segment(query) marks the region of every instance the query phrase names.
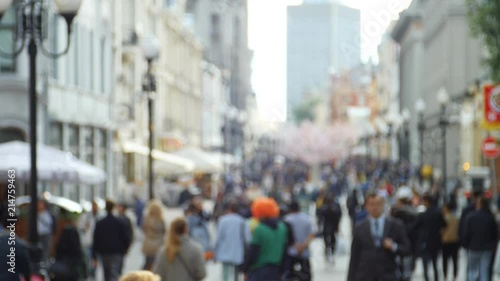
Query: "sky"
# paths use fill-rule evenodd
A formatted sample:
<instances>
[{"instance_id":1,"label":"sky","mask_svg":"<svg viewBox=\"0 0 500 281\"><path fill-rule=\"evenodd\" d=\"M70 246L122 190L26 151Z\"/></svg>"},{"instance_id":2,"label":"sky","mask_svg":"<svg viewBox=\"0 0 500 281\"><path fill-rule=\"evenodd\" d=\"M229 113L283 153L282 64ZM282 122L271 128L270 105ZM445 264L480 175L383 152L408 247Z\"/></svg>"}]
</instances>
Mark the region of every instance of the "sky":
<instances>
[{"instance_id":1,"label":"sky","mask_svg":"<svg viewBox=\"0 0 500 281\"><path fill-rule=\"evenodd\" d=\"M249 48L254 51L252 67L252 83L253 89L257 96L257 101L262 119L270 121L284 121L286 117L286 49L287 23L287 5L299 5L302 0L248 0L249 14ZM399 14L392 11L401 11L407 8L412 0L337 0L348 6L361 10L361 30L363 39L361 43L362 51L362 61L366 62L373 58L376 62L377 47L390 23L389 18L396 20Z\"/></svg>"}]
</instances>

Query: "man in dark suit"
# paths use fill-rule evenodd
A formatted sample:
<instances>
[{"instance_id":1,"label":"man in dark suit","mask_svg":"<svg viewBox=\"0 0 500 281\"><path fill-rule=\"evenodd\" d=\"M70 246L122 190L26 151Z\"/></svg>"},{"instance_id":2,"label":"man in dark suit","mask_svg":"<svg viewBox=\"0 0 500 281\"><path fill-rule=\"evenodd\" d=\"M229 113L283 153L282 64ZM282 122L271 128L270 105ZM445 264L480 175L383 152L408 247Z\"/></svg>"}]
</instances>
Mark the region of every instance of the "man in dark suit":
<instances>
[{"instance_id":1,"label":"man in dark suit","mask_svg":"<svg viewBox=\"0 0 500 281\"><path fill-rule=\"evenodd\" d=\"M348 281L392 281L397 280L397 273L398 267L396 263L396 257L410 254L410 243L406 234L404 226L400 221L387 217L383 214L384 210L384 199L376 193L368 193L366 200L366 208L369 214L369 218L356 226L352 243L351 254L348 277Z\"/></svg>"},{"instance_id":2,"label":"man in dark suit","mask_svg":"<svg viewBox=\"0 0 500 281\"><path fill-rule=\"evenodd\" d=\"M114 202L107 200L106 207L107 216L103 219L97 222L94 233L93 248L93 263L96 264L96 259L99 255L102 262L105 279L105 281L117 281L121 274L121 270L123 259L130 244L131 237L124 223L118 218L113 215Z\"/></svg>"},{"instance_id":3,"label":"man in dark suit","mask_svg":"<svg viewBox=\"0 0 500 281\"><path fill-rule=\"evenodd\" d=\"M423 203L426 208L425 212L421 213L418 217L415 226L415 231L419 231L418 249L422 257L425 281L429 281L428 268L429 262L432 262L434 273L434 279L439 281L439 275L437 265L438 254L442 251L441 231L446 227L446 223L440 209L437 208L435 198L429 194L424 194L423 199Z\"/></svg>"}]
</instances>

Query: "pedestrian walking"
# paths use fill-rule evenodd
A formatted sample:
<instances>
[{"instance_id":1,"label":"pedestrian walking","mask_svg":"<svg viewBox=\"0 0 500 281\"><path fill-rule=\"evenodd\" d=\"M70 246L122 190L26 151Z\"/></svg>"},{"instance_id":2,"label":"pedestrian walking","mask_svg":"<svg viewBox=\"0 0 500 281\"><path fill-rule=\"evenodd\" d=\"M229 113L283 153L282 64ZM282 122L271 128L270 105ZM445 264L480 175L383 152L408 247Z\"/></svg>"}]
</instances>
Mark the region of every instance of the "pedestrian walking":
<instances>
[{"instance_id":1,"label":"pedestrian walking","mask_svg":"<svg viewBox=\"0 0 500 281\"><path fill-rule=\"evenodd\" d=\"M130 243L130 238L125 225L116 217L112 214L116 203L110 200L106 200L106 217L96 223L93 239L93 259L92 264L97 265L97 258L99 257L103 267L104 277L104 281L117 281L121 273L121 269L123 260Z\"/></svg>"},{"instance_id":2,"label":"pedestrian walking","mask_svg":"<svg viewBox=\"0 0 500 281\"><path fill-rule=\"evenodd\" d=\"M81 235L81 240L84 253L86 256L86 262L88 265L88 276L91 278L95 278L96 265L92 262L92 256L93 238L96 222L105 217L105 215L100 210L98 205L96 201L93 201L92 204L91 211L82 215L78 223L78 227L80 231Z\"/></svg>"},{"instance_id":3,"label":"pedestrian walking","mask_svg":"<svg viewBox=\"0 0 500 281\"><path fill-rule=\"evenodd\" d=\"M328 194L325 198L324 204L320 211L320 216L323 223L323 228L322 232L325 246L325 250L324 252L326 260L333 263L333 257L335 253L338 231L339 233L339 226L342 216L342 212L340 204L335 200L332 194Z\"/></svg>"},{"instance_id":4,"label":"pedestrian walking","mask_svg":"<svg viewBox=\"0 0 500 281\"><path fill-rule=\"evenodd\" d=\"M312 280L312 271L310 263L310 253L309 246L316 236L317 231L314 227L312 222L309 216L301 212L300 204L297 202L292 202L290 205L290 213L284 217L284 221L290 225L294 241L294 245L288 248L288 255L290 258L289 263L286 267L287 274L285 280L295 280L308 281Z\"/></svg>"},{"instance_id":5,"label":"pedestrian walking","mask_svg":"<svg viewBox=\"0 0 500 281\"><path fill-rule=\"evenodd\" d=\"M439 273L437 261L439 254L442 249L441 232L446 227L446 223L442 214L441 210L438 209L436 205L436 200L431 194L424 194L423 199L423 203L426 209L424 212L419 214L417 221L415 230L420 232L418 242L419 252L422 258L425 280L429 281L428 267L430 262L432 264L434 276L434 280L439 281Z\"/></svg>"},{"instance_id":6,"label":"pedestrian walking","mask_svg":"<svg viewBox=\"0 0 500 281\"><path fill-rule=\"evenodd\" d=\"M134 210L136 217L136 226L142 228L144 211L145 207L145 204L143 200L137 195L133 195L134 204Z\"/></svg>"},{"instance_id":7,"label":"pedestrian walking","mask_svg":"<svg viewBox=\"0 0 500 281\"><path fill-rule=\"evenodd\" d=\"M49 203L45 199L40 198L37 203L38 218L37 223L39 240L42 247L42 256L41 261L45 264L49 264L50 257L52 250L52 244L53 236L55 232L56 228L56 222L55 218L49 211Z\"/></svg>"},{"instance_id":8,"label":"pedestrian walking","mask_svg":"<svg viewBox=\"0 0 500 281\"><path fill-rule=\"evenodd\" d=\"M30 266L28 256L28 251L26 242L17 237L11 238L11 231L15 224L8 220L16 218L14 217L8 217L7 208L1 210L0 217L1 222L0 227L0 280L5 281L11 281L30 280ZM13 264L11 260L12 256L16 260ZM11 245L13 240L15 244ZM12 251L14 248L14 254Z\"/></svg>"},{"instance_id":9,"label":"pedestrian walking","mask_svg":"<svg viewBox=\"0 0 500 281\"><path fill-rule=\"evenodd\" d=\"M250 241L250 230L246 221L242 216L238 214L239 206L235 203L229 203L226 209L226 213L219 218L217 229L217 233L215 247L215 260L222 263L222 281L237 281L239 272L237 267L244 263L245 252Z\"/></svg>"},{"instance_id":10,"label":"pedestrian walking","mask_svg":"<svg viewBox=\"0 0 500 281\"><path fill-rule=\"evenodd\" d=\"M249 277L249 281L273 281L280 280L283 274L283 264L288 241L288 233L286 224L278 219L280 211L277 204L273 199L267 198L261 198L254 201L252 208L252 212L253 216L259 218L259 223L253 232L253 236L250 245L248 258L246 262L250 268Z\"/></svg>"},{"instance_id":11,"label":"pedestrian walking","mask_svg":"<svg viewBox=\"0 0 500 281\"><path fill-rule=\"evenodd\" d=\"M165 240L166 231L166 225L165 220L163 214L163 208L160 201L154 200L150 204L147 210L143 225L144 239L142 251L145 257L145 262L142 270L151 270L158 252L158 251L163 244Z\"/></svg>"},{"instance_id":12,"label":"pedestrian walking","mask_svg":"<svg viewBox=\"0 0 500 281\"><path fill-rule=\"evenodd\" d=\"M453 200L444 206L443 211L444 218L446 222L446 227L442 233L442 239L443 247L442 254L443 270L444 280L449 280L447 279L448 273L448 267L449 261L451 258L453 265L453 280L456 281L458 276L459 265L458 260L458 253L460 246L458 234L459 223L457 218L453 211L455 206Z\"/></svg>"},{"instance_id":13,"label":"pedestrian walking","mask_svg":"<svg viewBox=\"0 0 500 281\"><path fill-rule=\"evenodd\" d=\"M207 259L210 258L213 249L212 247L210 234L208 228L208 221L202 210L198 206L191 202L188 207L186 213L186 219L188 223L188 233L191 238L195 241L201 244L202 248Z\"/></svg>"},{"instance_id":14,"label":"pedestrian walking","mask_svg":"<svg viewBox=\"0 0 500 281\"><path fill-rule=\"evenodd\" d=\"M88 272L86 264L86 258L82 248L80 236L75 221L69 221L64 227L57 242L55 256L55 263L50 266L49 274L52 281L77 281L86 280L88 276ZM69 213L65 210L61 209L60 215L64 217Z\"/></svg>"},{"instance_id":15,"label":"pedestrian walking","mask_svg":"<svg viewBox=\"0 0 500 281\"><path fill-rule=\"evenodd\" d=\"M206 275L205 263L204 261L203 252L196 242L190 239L188 235L188 226L187 221L183 218L178 218L171 222L165 246L164 248L160 250L156 258L155 264L153 268L153 272L159 275L162 280L189 281L198 281L204 279Z\"/></svg>"},{"instance_id":16,"label":"pedestrian walking","mask_svg":"<svg viewBox=\"0 0 500 281\"><path fill-rule=\"evenodd\" d=\"M361 205L359 201L359 190L356 188L352 190L347 199L346 205L347 205L348 212L351 222L351 233L354 233L354 229L356 224L355 219L356 219L356 215L359 210Z\"/></svg>"},{"instance_id":17,"label":"pedestrian walking","mask_svg":"<svg viewBox=\"0 0 500 281\"><path fill-rule=\"evenodd\" d=\"M160 276L154 274L149 271L133 271L121 277L119 281L161 281Z\"/></svg>"},{"instance_id":18,"label":"pedestrian walking","mask_svg":"<svg viewBox=\"0 0 500 281\"><path fill-rule=\"evenodd\" d=\"M369 213L369 218L356 226L351 249L351 256L348 274L348 281L390 281L397 280L397 272L398 268L396 262L397 256L406 255L410 253L410 244L407 237L402 223L384 215L384 201L382 197L375 192L370 192L366 198L366 207Z\"/></svg>"},{"instance_id":19,"label":"pedestrian walking","mask_svg":"<svg viewBox=\"0 0 500 281\"><path fill-rule=\"evenodd\" d=\"M493 250L496 246L498 241L498 227L495 219L489 207L488 201L483 197L475 198L476 204L476 211L472 212L468 217L464 227L463 243L468 252L468 269L467 271L468 281L490 281L490 273L491 261L494 257L493 254Z\"/></svg>"},{"instance_id":20,"label":"pedestrian walking","mask_svg":"<svg viewBox=\"0 0 500 281\"><path fill-rule=\"evenodd\" d=\"M410 243L411 254L409 255L399 257L399 261L400 273L399 280L406 281L411 280L415 266L415 258L417 251L418 236L414 230L418 215L417 210L412 205L411 199L413 198L413 192L409 187L403 186L397 190L395 197L397 201L391 212L392 217L400 220L404 225L406 234Z\"/></svg>"}]
</instances>

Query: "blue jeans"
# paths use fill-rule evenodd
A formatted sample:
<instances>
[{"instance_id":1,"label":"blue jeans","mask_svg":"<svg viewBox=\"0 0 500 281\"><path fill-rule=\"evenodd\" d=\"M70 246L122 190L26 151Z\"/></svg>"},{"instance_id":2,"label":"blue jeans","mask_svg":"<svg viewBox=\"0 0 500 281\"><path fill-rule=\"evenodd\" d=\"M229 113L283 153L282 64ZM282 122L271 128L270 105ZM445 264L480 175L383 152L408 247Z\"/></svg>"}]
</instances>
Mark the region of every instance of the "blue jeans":
<instances>
[{"instance_id":1,"label":"blue jeans","mask_svg":"<svg viewBox=\"0 0 500 281\"><path fill-rule=\"evenodd\" d=\"M250 280L248 281L277 281L281 280L282 275L281 268L278 266L266 266L259 268L255 269L250 272Z\"/></svg>"},{"instance_id":2,"label":"blue jeans","mask_svg":"<svg viewBox=\"0 0 500 281\"><path fill-rule=\"evenodd\" d=\"M468 251L468 271L467 273L468 281L489 281L490 275L490 267L492 256L492 251Z\"/></svg>"}]
</instances>

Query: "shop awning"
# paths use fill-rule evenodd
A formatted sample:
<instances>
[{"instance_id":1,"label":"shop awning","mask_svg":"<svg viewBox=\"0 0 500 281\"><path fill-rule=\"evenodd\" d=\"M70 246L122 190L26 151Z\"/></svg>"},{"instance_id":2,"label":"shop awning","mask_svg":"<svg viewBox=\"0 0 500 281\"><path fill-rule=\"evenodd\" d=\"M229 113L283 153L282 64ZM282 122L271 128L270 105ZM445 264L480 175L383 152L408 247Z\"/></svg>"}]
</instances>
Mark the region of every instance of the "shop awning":
<instances>
[{"instance_id":1,"label":"shop awning","mask_svg":"<svg viewBox=\"0 0 500 281\"><path fill-rule=\"evenodd\" d=\"M74 157L71 153L62 151L42 144L37 144L37 166L38 180L59 183L69 182L70 183L87 184L91 185L104 183L106 180L106 174L103 170L89 164ZM18 141L11 142L0 144L0 179L5 180L9 179L9 171L14 171L16 180L27 182L30 178L31 169L30 144Z\"/></svg>"},{"instance_id":2,"label":"shop awning","mask_svg":"<svg viewBox=\"0 0 500 281\"><path fill-rule=\"evenodd\" d=\"M154 164L155 172L162 174L168 175L193 172L195 169L195 163L189 159L188 159L154 149L153 148L152 157L156 160ZM122 144L122 149L124 153L133 153L145 156L149 156L149 148L145 146L131 142L126 142Z\"/></svg>"},{"instance_id":3,"label":"shop awning","mask_svg":"<svg viewBox=\"0 0 500 281\"><path fill-rule=\"evenodd\" d=\"M212 173L216 173L222 171L223 166L220 160L215 157L211 154L204 151L198 147L190 146L191 147L186 147L171 153L174 155L185 158L189 159L195 163L195 172Z\"/></svg>"}]
</instances>

